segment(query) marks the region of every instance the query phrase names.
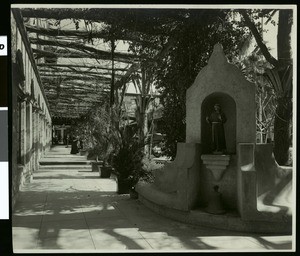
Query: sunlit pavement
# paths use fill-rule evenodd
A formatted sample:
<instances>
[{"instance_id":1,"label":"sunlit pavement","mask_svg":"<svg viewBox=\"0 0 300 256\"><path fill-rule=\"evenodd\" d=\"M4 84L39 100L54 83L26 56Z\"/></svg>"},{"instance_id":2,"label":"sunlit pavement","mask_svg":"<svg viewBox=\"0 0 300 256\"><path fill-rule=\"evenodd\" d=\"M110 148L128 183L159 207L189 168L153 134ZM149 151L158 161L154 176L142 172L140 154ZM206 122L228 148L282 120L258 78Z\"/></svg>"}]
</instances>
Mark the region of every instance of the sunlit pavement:
<instances>
[{"instance_id":1,"label":"sunlit pavement","mask_svg":"<svg viewBox=\"0 0 300 256\"><path fill-rule=\"evenodd\" d=\"M20 194L13 216L13 244L14 252L44 251L61 250L65 252L95 252L135 250L168 251L212 251L217 250L232 251L292 250L292 236L283 236L248 234L206 228L188 225L162 217L148 209L137 200L132 199L127 195L117 195L116 190L116 184L114 179L100 179L99 173L91 172L90 165L82 166L73 165L66 167L62 165L44 167L35 173L33 181L25 186ZM80 160L84 160L82 156L70 156L70 148L59 146L52 149L47 156L58 161L69 158Z\"/></svg>"}]
</instances>

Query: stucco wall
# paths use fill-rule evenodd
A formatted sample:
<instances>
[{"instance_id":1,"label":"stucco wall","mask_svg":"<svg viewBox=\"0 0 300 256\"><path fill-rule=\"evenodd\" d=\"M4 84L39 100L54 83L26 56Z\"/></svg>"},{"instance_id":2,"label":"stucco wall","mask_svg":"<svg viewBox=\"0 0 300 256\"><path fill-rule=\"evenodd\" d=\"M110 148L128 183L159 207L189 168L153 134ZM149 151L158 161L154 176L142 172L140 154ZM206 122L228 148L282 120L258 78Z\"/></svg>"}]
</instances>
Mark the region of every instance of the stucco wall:
<instances>
[{"instance_id":1,"label":"stucco wall","mask_svg":"<svg viewBox=\"0 0 300 256\"><path fill-rule=\"evenodd\" d=\"M24 28L21 18L17 18L12 12L11 21L11 40L12 73L12 128L11 145L12 187L12 208L17 200L18 192L22 189L22 185L26 182L30 182L33 172L38 169L38 160L50 146L51 138L51 119L42 87L39 81L36 67ZM21 82L17 78L20 73L16 59L17 50L21 51L25 80ZM33 98L37 100L39 97L39 106L44 108L37 111Z\"/></svg>"},{"instance_id":2,"label":"stucco wall","mask_svg":"<svg viewBox=\"0 0 300 256\"><path fill-rule=\"evenodd\" d=\"M272 152L273 148L272 144L256 144L255 151L255 167L257 175L257 191L258 197L264 193L272 189L288 176L288 175L292 174L292 167L288 167L280 166L276 163L274 156ZM285 185L287 184L282 184Z\"/></svg>"},{"instance_id":3,"label":"stucco wall","mask_svg":"<svg viewBox=\"0 0 300 256\"><path fill-rule=\"evenodd\" d=\"M221 179L218 183L220 192L222 193L222 200L225 208L227 209L236 210L238 206L237 199L237 189L236 191L237 183L237 175L236 171L237 165L237 156L233 155L230 160L229 165L226 169ZM210 196L213 191L213 187L216 183L212 175L210 170L206 168L205 164L201 164L200 170L200 176L199 183L200 191L199 195L198 206L202 208L207 206Z\"/></svg>"},{"instance_id":4,"label":"stucco wall","mask_svg":"<svg viewBox=\"0 0 300 256\"><path fill-rule=\"evenodd\" d=\"M193 84L187 91L186 98L186 107L187 111L186 124L186 142L201 143L201 110L202 102L210 95L217 92L226 94L232 97L236 104L236 143L247 142L255 142L256 130L255 123L255 86L246 80L240 70L234 65L228 63L220 45L216 45L213 53L210 58L207 66L200 71ZM230 113L225 113L226 115L230 115Z\"/></svg>"}]
</instances>

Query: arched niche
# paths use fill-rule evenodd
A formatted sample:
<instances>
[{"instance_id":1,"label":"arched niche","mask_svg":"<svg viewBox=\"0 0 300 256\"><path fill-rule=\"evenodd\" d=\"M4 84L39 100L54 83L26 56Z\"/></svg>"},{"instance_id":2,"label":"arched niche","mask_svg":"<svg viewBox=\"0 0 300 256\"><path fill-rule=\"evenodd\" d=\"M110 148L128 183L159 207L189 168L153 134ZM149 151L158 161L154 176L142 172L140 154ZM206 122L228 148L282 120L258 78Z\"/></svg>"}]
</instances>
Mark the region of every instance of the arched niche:
<instances>
[{"instance_id":1,"label":"arched niche","mask_svg":"<svg viewBox=\"0 0 300 256\"><path fill-rule=\"evenodd\" d=\"M236 154L236 128L237 124L236 119L236 104L233 98L227 94L219 92L215 92L207 96L203 101L201 107L201 143L203 147L203 153L211 153L211 144L212 140L211 129L211 125L206 122L206 117L210 115L213 110L214 112L214 105L217 103L221 105L222 110L228 119L224 125L225 138L226 140L227 154Z\"/></svg>"}]
</instances>

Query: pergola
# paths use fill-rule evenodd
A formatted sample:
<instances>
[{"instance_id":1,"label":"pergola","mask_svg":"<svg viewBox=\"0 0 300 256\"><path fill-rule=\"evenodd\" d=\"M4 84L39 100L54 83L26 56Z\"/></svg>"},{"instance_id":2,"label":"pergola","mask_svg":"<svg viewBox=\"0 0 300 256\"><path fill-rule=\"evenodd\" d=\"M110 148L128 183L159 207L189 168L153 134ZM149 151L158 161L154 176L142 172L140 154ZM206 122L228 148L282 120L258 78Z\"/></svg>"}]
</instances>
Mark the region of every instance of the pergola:
<instances>
[{"instance_id":1,"label":"pergola","mask_svg":"<svg viewBox=\"0 0 300 256\"><path fill-rule=\"evenodd\" d=\"M172 36L166 35L164 31L166 26L172 27L188 18L183 10L145 9L83 9L79 8L73 9L67 8L63 9L53 8L23 8L25 9L12 9L20 18L19 22L23 22L34 57L40 78L48 103L51 116L57 118L77 118L85 115L92 108L99 104L109 101L111 105L118 101L122 101L129 82L133 79L133 75L141 71L141 62L149 66L153 65L163 58L176 41ZM151 37L165 37L165 43L159 50L157 55L151 58L130 53L128 49L129 42L139 42L154 48L159 47L147 40ZM143 74L140 83L140 96L142 101L148 97L150 85L146 83ZM197 10L200 17L206 10Z\"/></svg>"}]
</instances>

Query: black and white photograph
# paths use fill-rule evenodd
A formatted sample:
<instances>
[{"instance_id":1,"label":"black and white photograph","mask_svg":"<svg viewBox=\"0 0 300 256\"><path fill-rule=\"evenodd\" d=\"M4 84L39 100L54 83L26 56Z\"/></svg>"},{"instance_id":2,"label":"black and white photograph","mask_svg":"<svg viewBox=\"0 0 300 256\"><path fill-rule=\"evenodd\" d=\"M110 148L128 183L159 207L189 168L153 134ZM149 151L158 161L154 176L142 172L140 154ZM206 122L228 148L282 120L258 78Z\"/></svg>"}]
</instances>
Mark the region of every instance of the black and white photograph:
<instances>
[{"instance_id":1,"label":"black and white photograph","mask_svg":"<svg viewBox=\"0 0 300 256\"><path fill-rule=\"evenodd\" d=\"M12 4L10 21L11 119L11 187L10 187L13 253L81 253L234 252L295 252L296 220L296 101L296 57L297 5L152 5L148 4L106 5L91 5Z\"/></svg>"}]
</instances>

